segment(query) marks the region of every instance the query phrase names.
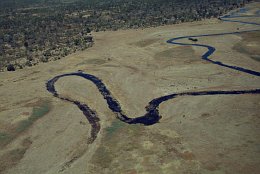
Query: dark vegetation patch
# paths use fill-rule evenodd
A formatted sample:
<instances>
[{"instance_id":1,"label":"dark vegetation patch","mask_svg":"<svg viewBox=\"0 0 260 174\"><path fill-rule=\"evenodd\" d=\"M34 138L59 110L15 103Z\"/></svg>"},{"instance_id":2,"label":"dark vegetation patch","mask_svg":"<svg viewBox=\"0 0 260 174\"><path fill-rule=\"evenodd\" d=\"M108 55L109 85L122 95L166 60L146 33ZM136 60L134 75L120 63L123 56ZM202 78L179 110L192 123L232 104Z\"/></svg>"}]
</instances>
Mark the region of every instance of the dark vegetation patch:
<instances>
[{"instance_id":1,"label":"dark vegetation patch","mask_svg":"<svg viewBox=\"0 0 260 174\"><path fill-rule=\"evenodd\" d=\"M253 55L250 57L256 61L259 61L260 63L260 55Z\"/></svg>"},{"instance_id":2,"label":"dark vegetation patch","mask_svg":"<svg viewBox=\"0 0 260 174\"><path fill-rule=\"evenodd\" d=\"M14 65L10 64L8 65L7 66L7 71L15 71L15 69Z\"/></svg>"},{"instance_id":3,"label":"dark vegetation patch","mask_svg":"<svg viewBox=\"0 0 260 174\"><path fill-rule=\"evenodd\" d=\"M0 174L1 174L6 170L11 168L18 164L20 160L24 157L24 155L29 148L31 146L32 142L29 137L27 138L25 138L20 145L21 147L9 151L0 156Z\"/></svg>"},{"instance_id":4,"label":"dark vegetation patch","mask_svg":"<svg viewBox=\"0 0 260 174\"><path fill-rule=\"evenodd\" d=\"M2 147L12 141L14 137L13 136L13 135L7 132L2 132L1 130L0 135L0 147Z\"/></svg>"},{"instance_id":5,"label":"dark vegetation patch","mask_svg":"<svg viewBox=\"0 0 260 174\"><path fill-rule=\"evenodd\" d=\"M14 125L2 125L0 128L0 147L2 148L4 147L12 141L18 136L25 131L37 120L45 115L50 111L51 107L50 101L40 100L37 102L32 106L33 108L32 114L25 120L20 121L18 124Z\"/></svg>"},{"instance_id":6,"label":"dark vegetation patch","mask_svg":"<svg viewBox=\"0 0 260 174\"><path fill-rule=\"evenodd\" d=\"M11 142L17 137L25 131L37 120L45 115L50 111L51 107L51 105L49 101L45 100L39 100L34 103L31 103L27 104L27 107L33 107L33 110L31 115L25 120L19 122L18 124L10 125L4 123L0 124L0 146L1 150L3 150L5 146L9 144ZM20 147L19 147L15 149L7 151L0 156L0 173L2 173L8 169L14 167L23 157L25 153L32 143L33 142L29 139L31 138L26 138L21 142ZM26 112L22 114L29 114Z\"/></svg>"},{"instance_id":7,"label":"dark vegetation patch","mask_svg":"<svg viewBox=\"0 0 260 174\"><path fill-rule=\"evenodd\" d=\"M24 148L17 148L19 149L15 149L10 151L6 153L0 157L0 173L3 173L5 170L14 166L22 159L26 151L26 149Z\"/></svg>"},{"instance_id":8,"label":"dark vegetation patch","mask_svg":"<svg viewBox=\"0 0 260 174\"><path fill-rule=\"evenodd\" d=\"M30 117L26 120L21 121L18 125L16 129L17 132L19 133L24 131L29 127L37 120L47 114L50 110L50 103L46 101L45 101L40 104L40 105L33 107L33 111Z\"/></svg>"},{"instance_id":9,"label":"dark vegetation patch","mask_svg":"<svg viewBox=\"0 0 260 174\"><path fill-rule=\"evenodd\" d=\"M208 113L202 113L201 116L201 118L206 119L207 119L212 116Z\"/></svg>"},{"instance_id":10,"label":"dark vegetation patch","mask_svg":"<svg viewBox=\"0 0 260 174\"><path fill-rule=\"evenodd\" d=\"M108 136L113 136L111 135L120 129L126 124L118 120L114 120L110 126L105 129Z\"/></svg>"}]
</instances>

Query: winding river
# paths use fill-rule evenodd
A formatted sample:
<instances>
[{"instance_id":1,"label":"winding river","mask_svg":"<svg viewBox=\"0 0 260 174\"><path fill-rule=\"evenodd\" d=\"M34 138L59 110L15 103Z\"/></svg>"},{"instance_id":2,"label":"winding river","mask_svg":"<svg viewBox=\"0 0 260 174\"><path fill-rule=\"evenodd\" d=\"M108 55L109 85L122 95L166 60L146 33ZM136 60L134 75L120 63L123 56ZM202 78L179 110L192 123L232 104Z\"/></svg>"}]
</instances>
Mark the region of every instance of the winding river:
<instances>
[{"instance_id":1,"label":"winding river","mask_svg":"<svg viewBox=\"0 0 260 174\"><path fill-rule=\"evenodd\" d=\"M90 108L87 104L61 96L55 89L55 83L61 78L69 76L78 76L90 81L95 84L97 88L107 102L108 106L115 114L117 118L123 122L130 124L135 124L152 125L158 122L161 118L159 111L159 105L164 102L171 99L182 96L198 96L221 95L230 95L253 94L260 94L260 89L223 91L219 90L213 91L207 91L189 92L175 93L168 95L162 96L154 99L150 101L146 107L146 114L139 117L131 118L124 114L121 107L119 102L115 99L111 93L102 81L102 80L95 76L90 74L85 73L80 71L66 74L59 75L49 80L46 84L47 90L54 95L53 96L65 101L70 102L76 105L83 113L85 115L91 126L91 135L89 138L88 142L91 143L95 140L99 132L101 127L99 122L100 120L96 112ZM189 38L195 38L215 36L225 35L238 34L256 31L260 31L260 30L247 30L249 31L232 32L226 33L210 34L190 36L184 36L170 39L166 42L170 44L181 45L187 45L207 48L208 51L202 55L202 59L222 67L228 68L245 73L255 76L260 76L260 72L255 71L241 67L229 65L221 62L209 59L209 56L213 54L216 50L213 46L207 45L197 44L181 43L176 41ZM232 20L232 18L239 18L245 17L236 14L246 13L247 9L243 8L237 13L232 13L228 15L221 17L220 20L227 22L236 22L244 24L249 24L259 26L259 24L252 22L247 22ZM249 17L255 17L259 16L259 10L255 16L246 16Z\"/></svg>"}]
</instances>

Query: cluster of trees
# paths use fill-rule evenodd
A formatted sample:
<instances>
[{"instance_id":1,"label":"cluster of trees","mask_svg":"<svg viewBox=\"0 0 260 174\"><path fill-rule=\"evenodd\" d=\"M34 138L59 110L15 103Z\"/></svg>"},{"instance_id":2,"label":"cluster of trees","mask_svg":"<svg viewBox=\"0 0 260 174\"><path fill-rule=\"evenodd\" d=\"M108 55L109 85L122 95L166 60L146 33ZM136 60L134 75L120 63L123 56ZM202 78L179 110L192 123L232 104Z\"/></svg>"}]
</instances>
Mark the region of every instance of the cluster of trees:
<instances>
[{"instance_id":1,"label":"cluster of trees","mask_svg":"<svg viewBox=\"0 0 260 174\"><path fill-rule=\"evenodd\" d=\"M58 10L58 8L35 8L31 9L18 9L9 13L0 15L0 70L7 70L8 65L12 64L16 69L38 64L40 62L46 62L52 60L56 60L78 50L83 50L93 45L93 40L90 28L82 23L82 20L70 14L70 15L65 11Z\"/></svg>"},{"instance_id":2,"label":"cluster of trees","mask_svg":"<svg viewBox=\"0 0 260 174\"><path fill-rule=\"evenodd\" d=\"M217 17L231 10L242 6L251 0L50 0L2 0L0 10L0 70L6 69L7 65L14 64L14 68L34 65L40 62L45 62L58 59L78 50L83 50L93 45L93 39L90 33L92 30L97 32L101 31L122 29L151 27L170 24L201 20L207 18Z\"/></svg>"},{"instance_id":3,"label":"cluster of trees","mask_svg":"<svg viewBox=\"0 0 260 174\"><path fill-rule=\"evenodd\" d=\"M163 25L173 24L185 22L196 21L208 18L217 17L235 8L243 7L246 3L250 1L246 0L118 0L102 1L100 0L99 4L94 7L90 14L88 18L85 19L90 26L94 31L116 30L119 29L153 27ZM84 11L79 13L84 15Z\"/></svg>"}]
</instances>

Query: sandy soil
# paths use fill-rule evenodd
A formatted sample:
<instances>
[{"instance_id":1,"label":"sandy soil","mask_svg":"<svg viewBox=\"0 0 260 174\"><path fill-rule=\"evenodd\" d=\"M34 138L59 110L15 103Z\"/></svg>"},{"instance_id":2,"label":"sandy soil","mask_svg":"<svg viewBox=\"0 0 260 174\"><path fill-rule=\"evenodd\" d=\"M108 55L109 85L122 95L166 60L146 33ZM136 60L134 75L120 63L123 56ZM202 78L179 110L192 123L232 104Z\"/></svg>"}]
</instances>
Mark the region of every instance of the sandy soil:
<instances>
[{"instance_id":1,"label":"sandy soil","mask_svg":"<svg viewBox=\"0 0 260 174\"><path fill-rule=\"evenodd\" d=\"M120 103L125 113L131 117L142 116L145 112L145 107L150 100L163 95L179 92L188 91L221 90L233 90L254 89L260 86L259 78L254 76L217 66L201 60L201 56L206 50L198 47L170 45L165 42L169 39L180 36L237 31L238 26L240 31L260 28L255 26L235 23L224 23L216 19L202 21L162 27L134 30L93 33L95 40L95 46L83 52L78 52L58 61L46 63L14 72L4 72L0 74L0 173L13 174L38 174L76 173L80 174L93 173L126 173L130 174L141 173L181 173L241 174L260 173L259 132L260 95L180 97L163 103L160 107L162 118L159 123L152 126L128 125L117 120L98 91L93 84L78 77L68 77L58 80L56 87L60 94L86 103L97 112L101 120L101 131L93 144L86 144L90 133L90 126L82 113L76 106L53 97L46 89L45 84L48 79L60 74L82 70L101 78L113 95ZM259 61L251 57L259 54L259 44L259 32L252 33L200 38L198 43L212 45L218 49L212 59L258 71L260 71ZM256 12L257 4L249 5L250 13ZM260 23L260 18L249 18L253 21ZM192 43L189 39L182 42Z\"/></svg>"}]
</instances>

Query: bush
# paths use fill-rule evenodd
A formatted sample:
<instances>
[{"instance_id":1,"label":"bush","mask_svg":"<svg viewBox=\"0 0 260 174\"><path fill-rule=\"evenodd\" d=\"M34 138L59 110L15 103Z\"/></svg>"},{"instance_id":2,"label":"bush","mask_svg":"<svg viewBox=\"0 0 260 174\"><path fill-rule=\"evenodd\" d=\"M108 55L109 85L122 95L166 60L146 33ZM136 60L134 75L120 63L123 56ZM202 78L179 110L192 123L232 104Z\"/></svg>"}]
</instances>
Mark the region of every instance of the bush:
<instances>
[{"instance_id":1,"label":"bush","mask_svg":"<svg viewBox=\"0 0 260 174\"><path fill-rule=\"evenodd\" d=\"M10 64L7 66L7 71L15 71L15 69L14 65Z\"/></svg>"}]
</instances>

